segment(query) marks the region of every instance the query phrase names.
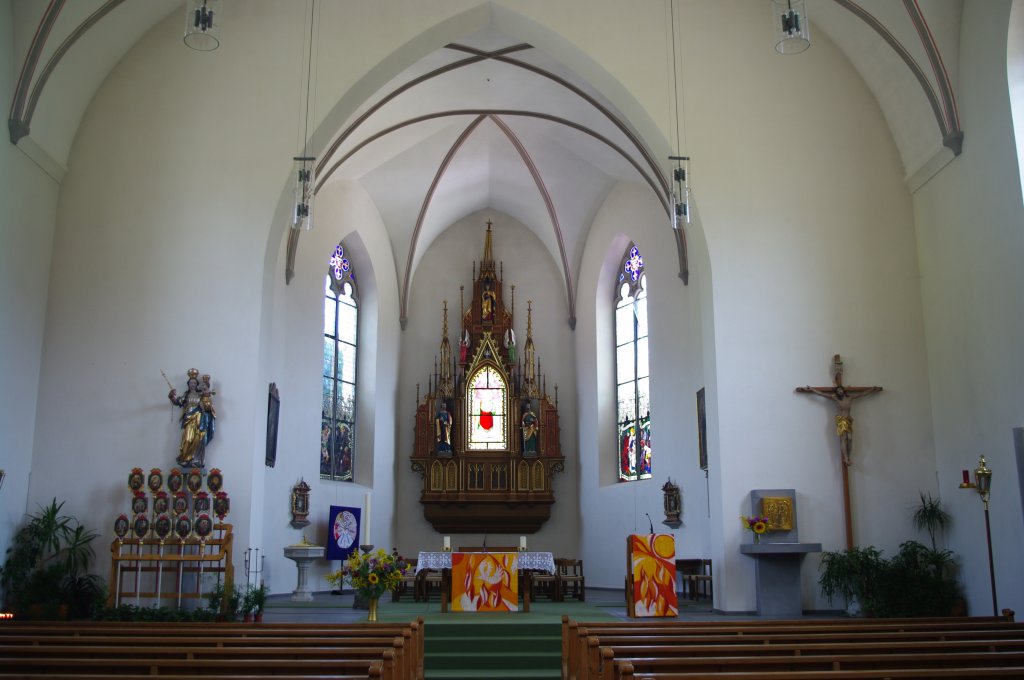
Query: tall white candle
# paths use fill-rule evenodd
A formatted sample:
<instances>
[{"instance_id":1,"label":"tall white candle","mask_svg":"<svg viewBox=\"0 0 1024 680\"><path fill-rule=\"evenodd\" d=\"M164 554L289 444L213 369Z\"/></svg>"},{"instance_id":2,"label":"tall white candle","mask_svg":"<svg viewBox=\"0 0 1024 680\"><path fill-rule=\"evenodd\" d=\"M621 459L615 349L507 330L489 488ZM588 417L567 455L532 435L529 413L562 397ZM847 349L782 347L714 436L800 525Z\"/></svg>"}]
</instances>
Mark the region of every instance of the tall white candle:
<instances>
[{"instance_id":1,"label":"tall white candle","mask_svg":"<svg viewBox=\"0 0 1024 680\"><path fill-rule=\"evenodd\" d=\"M443 539L443 550L446 551L450 551L451 547L450 542L450 536L444 536Z\"/></svg>"},{"instance_id":2,"label":"tall white candle","mask_svg":"<svg viewBox=\"0 0 1024 680\"><path fill-rule=\"evenodd\" d=\"M527 549L526 536L520 536L519 548L524 551Z\"/></svg>"},{"instance_id":3,"label":"tall white candle","mask_svg":"<svg viewBox=\"0 0 1024 680\"><path fill-rule=\"evenodd\" d=\"M364 530L364 534L363 543L366 545L372 545L370 541L371 511L371 492L366 492L365 497L364 516L363 520Z\"/></svg>"}]
</instances>

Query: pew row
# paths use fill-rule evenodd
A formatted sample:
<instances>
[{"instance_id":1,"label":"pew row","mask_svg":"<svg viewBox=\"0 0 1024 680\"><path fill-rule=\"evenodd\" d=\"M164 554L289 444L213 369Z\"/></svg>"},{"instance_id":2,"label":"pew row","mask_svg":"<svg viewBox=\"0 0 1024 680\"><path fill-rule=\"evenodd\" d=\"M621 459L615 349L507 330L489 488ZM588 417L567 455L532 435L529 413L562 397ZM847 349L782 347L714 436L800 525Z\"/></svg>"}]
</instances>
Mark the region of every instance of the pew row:
<instances>
[{"instance_id":1,"label":"pew row","mask_svg":"<svg viewBox=\"0 0 1024 680\"><path fill-rule=\"evenodd\" d=\"M627 672L661 677L667 673L688 677L694 674L755 671L792 673L873 670L879 668L931 671L951 664L963 668L1024 667L1024 628L1010 617L906 619L831 619L771 621L674 621L582 623L563 618L563 678L574 680L614 680Z\"/></svg>"},{"instance_id":2,"label":"pew row","mask_svg":"<svg viewBox=\"0 0 1024 680\"><path fill-rule=\"evenodd\" d=\"M89 622L0 622L0 677L125 677L133 675L181 676L210 675L252 678L292 676L313 677L322 675L389 680L421 680L423 676L423 623L422 618L409 624L228 624Z\"/></svg>"}]
</instances>

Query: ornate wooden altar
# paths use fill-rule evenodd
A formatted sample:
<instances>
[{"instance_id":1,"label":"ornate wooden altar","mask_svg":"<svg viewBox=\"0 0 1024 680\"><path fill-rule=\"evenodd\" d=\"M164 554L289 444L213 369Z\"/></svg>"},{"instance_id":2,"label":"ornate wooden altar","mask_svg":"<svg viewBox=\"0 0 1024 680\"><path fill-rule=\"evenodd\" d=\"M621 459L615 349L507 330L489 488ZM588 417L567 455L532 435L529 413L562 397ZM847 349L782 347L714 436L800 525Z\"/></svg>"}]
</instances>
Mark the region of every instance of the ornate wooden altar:
<instances>
[{"instance_id":1,"label":"ornate wooden altar","mask_svg":"<svg viewBox=\"0 0 1024 680\"><path fill-rule=\"evenodd\" d=\"M448 336L448 309L444 300L442 342L424 399L417 394L414 446L410 465L423 479L422 501L425 517L438 532L533 533L549 518L554 499L553 475L565 469L559 434L557 385L553 402L548 396L532 338L532 301L528 301L525 343L519 357L513 326L515 285L512 289L511 309L504 306L501 272L495 270L491 226L489 221L479 273L474 263L472 298L467 309L460 294L461 325L457 352L453 355Z\"/></svg>"}]
</instances>

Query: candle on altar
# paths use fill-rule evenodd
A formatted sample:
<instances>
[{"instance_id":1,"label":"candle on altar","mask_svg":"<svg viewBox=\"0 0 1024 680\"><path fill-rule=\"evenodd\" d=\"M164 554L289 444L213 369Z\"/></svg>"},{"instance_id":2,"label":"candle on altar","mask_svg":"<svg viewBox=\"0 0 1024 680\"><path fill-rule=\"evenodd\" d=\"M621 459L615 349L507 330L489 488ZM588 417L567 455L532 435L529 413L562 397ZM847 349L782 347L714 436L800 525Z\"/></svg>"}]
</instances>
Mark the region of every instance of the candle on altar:
<instances>
[{"instance_id":1,"label":"candle on altar","mask_svg":"<svg viewBox=\"0 0 1024 680\"><path fill-rule=\"evenodd\" d=\"M970 484L969 470L963 468L962 472L963 484L966 485Z\"/></svg>"},{"instance_id":2,"label":"candle on altar","mask_svg":"<svg viewBox=\"0 0 1024 680\"><path fill-rule=\"evenodd\" d=\"M520 539L519 544L520 550L524 551L527 549L526 536L520 536Z\"/></svg>"},{"instance_id":3,"label":"candle on altar","mask_svg":"<svg viewBox=\"0 0 1024 680\"><path fill-rule=\"evenodd\" d=\"M366 492L365 496L364 515L363 519L364 531L363 544L368 545L372 545L370 541L371 506L371 496L370 492Z\"/></svg>"},{"instance_id":4,"label":"candle on altar","mask_svg":"<svg viewBox=\"0 0 1024 680\"><path fill-rule=\"evenodd\" d=\"M447 552L451 550L450 540L450 536L444 536L443 539L443 550Z\"/></svg>"}]
</instances>

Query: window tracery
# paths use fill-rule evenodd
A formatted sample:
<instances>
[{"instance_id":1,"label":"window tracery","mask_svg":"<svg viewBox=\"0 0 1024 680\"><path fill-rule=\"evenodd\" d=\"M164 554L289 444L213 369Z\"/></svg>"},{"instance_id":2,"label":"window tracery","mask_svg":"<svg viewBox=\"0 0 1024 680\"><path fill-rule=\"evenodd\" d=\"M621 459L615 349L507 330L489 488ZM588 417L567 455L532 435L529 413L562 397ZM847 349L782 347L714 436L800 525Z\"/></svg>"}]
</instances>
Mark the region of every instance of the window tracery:
<instances>
[{"instance_id":1,"label":"window tracery","mask_svg":"<svg viewBox=\"0 0 1024 680\"><path fill-rule=\"evenodd\" d=\"M353 481L356 435L355 426L356 362L358 331L358 301L355 272L350 261L346 256L343 244L339 243L330 257L325 283L322 391L322 416L320 462L320 478L338 481Z\"/></svg>"},{"instance_id":2,"label":"window tracery","mask_svg":"<svg viewBox=\"0 0 1024 680\"><path fill-rule=\"evenodd\" d=\"M631 481L650 478L652 469L652 451L650 431L650 377L648 353L647 279L642 255L636 245L631 244L624 255L617 273L615 308L615 362L617 413L617 466L619 481Z\"/></svg>"}]
</instances>

